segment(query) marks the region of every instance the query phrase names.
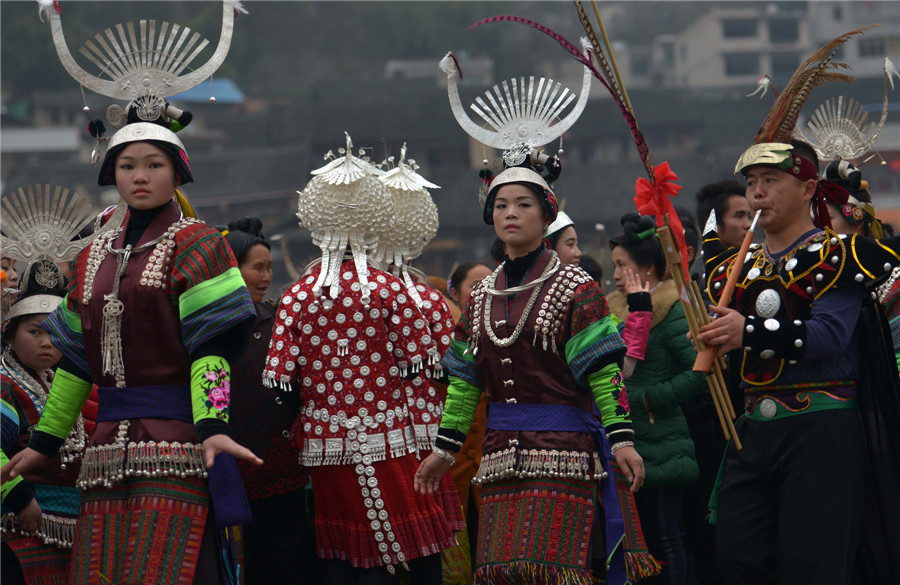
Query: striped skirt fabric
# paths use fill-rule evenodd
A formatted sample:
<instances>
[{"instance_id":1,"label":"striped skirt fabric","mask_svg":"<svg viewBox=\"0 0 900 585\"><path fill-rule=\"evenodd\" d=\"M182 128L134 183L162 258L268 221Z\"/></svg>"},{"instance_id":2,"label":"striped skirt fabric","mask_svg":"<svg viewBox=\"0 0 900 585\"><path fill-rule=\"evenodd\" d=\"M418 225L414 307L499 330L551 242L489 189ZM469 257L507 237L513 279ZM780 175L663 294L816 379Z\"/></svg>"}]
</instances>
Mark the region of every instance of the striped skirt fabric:
<instances>
[{"instance_id":1,"label":"striped skirt fabric","mask_svg":"<svg viewBox=\"0 0 900 585\"><path fill-rule=\"evenodd\" d=\"M77 585L192 585L208 511L209 499L206 479L165 477L157 479L127 479L113 487L88 490L82 495L81 510L72 555L72 584Z\"/></svg>"},{"instance_id":2,"label":"striped skirt fabric","mask_svg":"<svg viewBox=\"0 0 900 585\"><path fill-rule=\"evenodd\" d=\"M591 531L595 510L597 483L570 479L520 479L516 478L483 485L476 557L475 584L490 584L497 585L541 583L545 585L564 584L590 585Z\"/></svg>"},{"instance_id":3,"label":"striped skirt fabric","mask_svg":"<svg viewBox=\"0 0 900 585\"><path fill-rule=\"evenodd\" d=\"M29 536L18 533L8 533L3 535L3 543L8 545L15 554L21 566L26 582L32 585L68 585L69 581L67 572L71 557L71 551L44 543L38 536Z\"/></svg>"}]
</instances>

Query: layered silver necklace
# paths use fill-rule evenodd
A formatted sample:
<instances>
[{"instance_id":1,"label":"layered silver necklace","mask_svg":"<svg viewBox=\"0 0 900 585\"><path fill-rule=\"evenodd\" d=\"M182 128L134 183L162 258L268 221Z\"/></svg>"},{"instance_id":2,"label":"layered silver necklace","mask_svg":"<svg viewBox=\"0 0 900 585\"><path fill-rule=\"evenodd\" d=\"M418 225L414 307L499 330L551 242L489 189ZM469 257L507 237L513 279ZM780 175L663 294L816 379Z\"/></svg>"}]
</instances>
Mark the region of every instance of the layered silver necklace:
<instances>
[{"instance_id":1,"label":"layered silver necklace","mask_svg":"<svg viewBox=\"0 0 900 585\"><path fill-rule=\"evenodd\" d=\"M560 267L561 263L556 253L551 251L551 258L541 276L534 280L525 284L501 290L495 288L497 279L505 264L503 262L488 278L485 289L487 296L483 317L484 326L489 338L496 346L505 348L515 343L524 328L525 324L528 320L530 313L540 294L542 284L550 278ZM512 334L505 338L499 338L494 331L491 323L492 305L493 297L513 295L533 289L527 304Z\"/></svg>"}]
</instances>

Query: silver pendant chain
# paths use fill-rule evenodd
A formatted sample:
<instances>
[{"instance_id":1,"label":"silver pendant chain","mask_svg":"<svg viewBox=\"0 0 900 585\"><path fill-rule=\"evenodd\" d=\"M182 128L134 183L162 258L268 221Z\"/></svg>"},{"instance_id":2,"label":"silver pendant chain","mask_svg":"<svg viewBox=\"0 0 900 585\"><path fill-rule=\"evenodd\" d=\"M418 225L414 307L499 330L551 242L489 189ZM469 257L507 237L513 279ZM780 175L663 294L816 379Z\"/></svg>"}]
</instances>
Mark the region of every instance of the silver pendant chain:
<instances>
[{"instance_id":1,"label":"silver pendant chain","mask_svg":"<svg viewBox=\"0 0 900 585\"><path fill-rule=\"evenodd\" d=\"M553 275L561 264L555 252L551 251L551 258L541 276L533 281L526 284L502 290L495 290L496 281L505 263L501 264L490 277L486 285L487 298L483 315L483 321L485 329L489 338L496 346L505 348L513 344L519 337L541 292L541 285ZM522 292L529 289L533 289L528 302L512 334L505 338L499 338L494 331L491 322L493 296L506 296Z\"/></svg>"},{"instance_id":2,"label":"silver pendant chain","mask_svg":"<svg viewBox=\"0 0 900 585\"><path fill-rule=\"evenodd\" d=\"M115 378L117 388L124 388L126 384L121 332L123 314L125 309L124 304L118 297L120 284L132 254L141 252L155 246L165 238L173 237L181 224L180 219L169 227L166 231L156 238L135 248L129 244L123 249L115 249L111 238L106 245L107 251L117 256L117 269L111 293L104 295L105 304L102 311L101 353L103 374L112 374Z\"/></svg>"}]
</instances>

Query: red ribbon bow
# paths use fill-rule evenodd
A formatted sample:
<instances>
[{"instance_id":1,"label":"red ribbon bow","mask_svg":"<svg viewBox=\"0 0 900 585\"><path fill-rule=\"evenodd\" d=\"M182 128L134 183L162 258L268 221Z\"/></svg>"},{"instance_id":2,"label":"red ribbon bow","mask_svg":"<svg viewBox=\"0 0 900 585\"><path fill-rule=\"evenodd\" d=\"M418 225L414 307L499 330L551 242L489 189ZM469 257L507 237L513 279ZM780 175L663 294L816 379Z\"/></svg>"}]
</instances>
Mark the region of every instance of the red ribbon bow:
<instances>
[{"instance_id":1,"label":"red ribbon bow","mask_svg":"<svg viewBox=\"0 0 900 585\"><path fill-rule=\"evenodd\" d=\"M683 187L674 183L679 177L669 168L669 162L665 161L654 167L654 184L642 177L637 179L635 187L635 196L634 201L638 211L643 215L654 215L658 226L664 225L664 217L668 214L670 228L678 246L682 257L682 267L685 278L689 280L687 258L683 227L674 208L671 198L677 195Z\"/></svg>"}]
</instances>

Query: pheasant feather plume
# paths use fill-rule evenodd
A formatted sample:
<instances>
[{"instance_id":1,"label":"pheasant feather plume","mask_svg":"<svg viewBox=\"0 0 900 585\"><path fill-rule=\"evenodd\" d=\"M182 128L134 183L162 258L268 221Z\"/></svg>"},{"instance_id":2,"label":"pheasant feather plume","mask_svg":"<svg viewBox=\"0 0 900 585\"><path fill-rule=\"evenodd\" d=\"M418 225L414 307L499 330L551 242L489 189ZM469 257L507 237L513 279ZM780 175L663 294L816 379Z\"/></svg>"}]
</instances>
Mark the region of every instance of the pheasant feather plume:
<instances>
[{"instance_id":1,"label":"pheasant feather plume","mask_svg":"<svg viewBox=\"0 0 900 585\"><path fill-rule=\"evenodd\" d=\"M834 39L819 49L800 65L774 103L755 138L753 143L776 142L789 143L793 135L799 113L805 104L813 87L836 81L853 82L853 77L837 70L850 68L847 64L833 61L835 53L846 41L878 25L870 25L844 34Z\"/></svg>"}]
</instances>

